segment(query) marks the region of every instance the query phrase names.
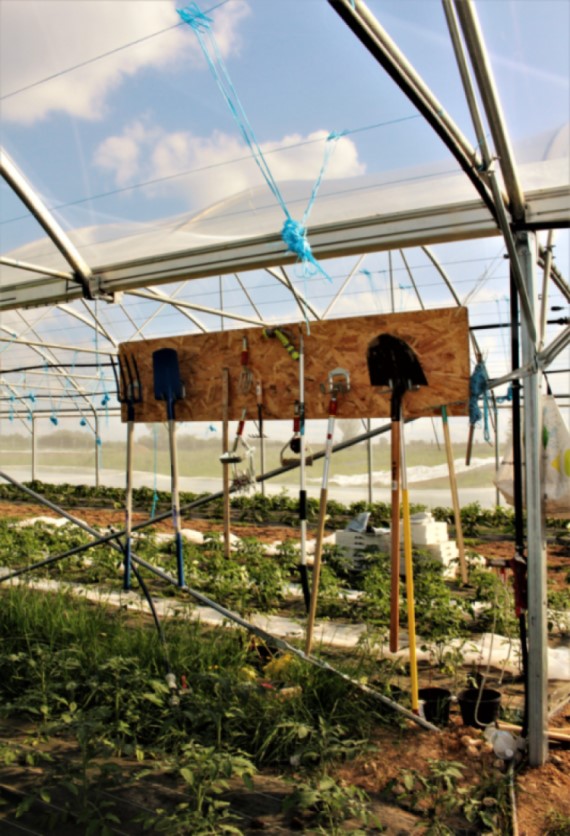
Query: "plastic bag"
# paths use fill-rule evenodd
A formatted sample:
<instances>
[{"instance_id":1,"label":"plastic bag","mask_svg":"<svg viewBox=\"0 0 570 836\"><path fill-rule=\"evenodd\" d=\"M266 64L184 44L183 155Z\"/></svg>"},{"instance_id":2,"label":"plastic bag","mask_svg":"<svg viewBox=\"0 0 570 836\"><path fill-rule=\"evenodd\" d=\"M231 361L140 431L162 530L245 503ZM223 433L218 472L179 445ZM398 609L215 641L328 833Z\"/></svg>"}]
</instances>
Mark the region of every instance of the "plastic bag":
<instances>
[{"instance_id":1,"label":"plastic bag","mask_svg":"<svg viewBox=\"0 0 570 836\"><path fill-rule=\"evenodd\" d=\"M565 424L553 395L544 395L542 399L542 434L541 481L545 515L554 517L570 518L570 433ZM513 470L513 447L511 439L494 482L508 504L514 505Z\"/></svg>"}]
</instances>

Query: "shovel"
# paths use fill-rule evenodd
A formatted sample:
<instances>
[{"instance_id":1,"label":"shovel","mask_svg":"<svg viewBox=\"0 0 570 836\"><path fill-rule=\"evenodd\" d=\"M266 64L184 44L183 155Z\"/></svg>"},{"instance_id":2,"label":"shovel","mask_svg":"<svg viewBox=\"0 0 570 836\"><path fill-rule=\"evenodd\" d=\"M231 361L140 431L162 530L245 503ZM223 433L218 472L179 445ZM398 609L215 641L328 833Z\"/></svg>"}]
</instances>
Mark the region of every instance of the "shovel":
<instances>
[{"instance_id":1,"label":"shovel","mask_svg":"<svg viewBox=\"0 0 570 836\"><path fill-rule=\"evenodd\" d=\"M130 590L132 540L132 483L135 404L142 402L141 383L136 358L132 356L132 366L127 355L122 359L118 358L120 377L114 363L112 363L117 389L118 402L127 404L127 435L126 468L125 515L124 573L123 587L125 591Z\"/></svg>"},{"instance_id":2,"label":"shovel","mask_svg":"<svg viewBox=\"0 0 570 836\"><path fill-rule=\"evenodd\" d=\"M175 532L178 584L179 588L184 585L183 546L182 542L178 480L178 467L176 441L175 402L185 397L185 391L180 376L178 355L175 349L164 348L153 352L154 393L156 400L162 400L166 401L171 469L171 491L172 515Z\"/></svg>"},{"instance_id":3,"label":"shovel","mask_svg":"<svg viewBox=\"0 0 570 836\"><path fill-rule=\"evenodd\" d=\"M427 380L415 353L405 341L389 334L381 334L368 345L367 360L371 386L388 387L391 391L391 608L390 631L390 650L395 653L398 649L399 629L400 536L400 469L401 449L400 428L403 398L406 392L427 384Z\"/></svg>"}]
</instances>

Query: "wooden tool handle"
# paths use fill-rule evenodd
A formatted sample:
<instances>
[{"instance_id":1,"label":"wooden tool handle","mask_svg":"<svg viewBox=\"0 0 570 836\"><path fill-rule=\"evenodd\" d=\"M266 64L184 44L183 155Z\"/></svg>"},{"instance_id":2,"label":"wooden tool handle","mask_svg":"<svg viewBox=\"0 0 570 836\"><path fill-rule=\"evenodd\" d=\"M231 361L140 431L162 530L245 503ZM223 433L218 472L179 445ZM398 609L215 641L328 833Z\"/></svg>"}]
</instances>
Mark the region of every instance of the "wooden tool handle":
<instances>
[{"instance_id":1,"label":"wooden tool handle","mask_svg":"<svg viewBox=\"0 0 570 836\"><path fill-rule=\"evenodd\" d=\"M391 598L390 621L390 652L397 652L399 643L399 593L400 571L400 421L393 421L391 428L391 560Z\"/></svg>"}]
</instances>

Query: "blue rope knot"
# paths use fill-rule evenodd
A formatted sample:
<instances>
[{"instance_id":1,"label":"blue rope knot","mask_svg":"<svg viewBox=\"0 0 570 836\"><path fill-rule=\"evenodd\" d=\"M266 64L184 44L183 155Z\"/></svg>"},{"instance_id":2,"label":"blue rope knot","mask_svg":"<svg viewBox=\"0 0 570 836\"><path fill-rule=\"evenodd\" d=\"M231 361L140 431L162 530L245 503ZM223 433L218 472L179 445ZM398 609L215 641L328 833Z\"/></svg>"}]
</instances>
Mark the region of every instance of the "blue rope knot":
<instances>
[{"instance_id":1,"label":"blue rope knot","mask_svg":"<svg viewBox=\"0 0 570 836\"><path fill-rule=\"evenodd\" d=\"M284 223L281 232L282 239L290 251L296 254L303 265L303 274L305 277L312 276L319 272L329 281L333 281L315 258L312 252L307 236L307 232L306 228L303 224L288 217Z\"/></svg>"},{"instance_id":2,"label":"blue rope knot","mask_svg":"<svg viewBox=\"0 0 570 836\"><path fill-rule=\"evenodd\" d=\"M186 8L176 10L182 21L190 25L194 31L199 32L209 31L212 23L212 19L202 12L200 10L196 3L190 3Z\"/></svg>"},{"instance_id":3,"label":"blue rope knot","mask_svg":"<svg viewBox=\"0 0 570 836\"><path fill-rule=\"evenodd\" d=\"M490 442L490 436L488 418L489 412L488 397L487 393L488 377L487 371L483 361L479 361L476 366L471 376L470 381L469 416L470 425L476 425L484 416L484 435L485 441ZM484 413L481 412L478 403L479 397L483 398Z\"/></svg>"},{"instance_id":4,"label":"blue rope knot","mask_svg":"<svg viewBox=\"0 0 570 836\"><path fill-rule=\"evenodd\" d=\"M289 217L284 222L281 233L282 238L288 249L293 252L303 261L307 261L314 260L310 245L307 239L307 231L305 226Z\"/></svg>"},{"instance_id":5,"label":"blue rope knot","mask_svg":"<svg viewBox=\"0 0 570 836\"><path fill-rule=\"evenodd\" d=\"M59 422L57 417L54 413L53 415L51 415L49 419L51 423L55 426L59 426L58 425Z\"/></svg>"}]
</instances>

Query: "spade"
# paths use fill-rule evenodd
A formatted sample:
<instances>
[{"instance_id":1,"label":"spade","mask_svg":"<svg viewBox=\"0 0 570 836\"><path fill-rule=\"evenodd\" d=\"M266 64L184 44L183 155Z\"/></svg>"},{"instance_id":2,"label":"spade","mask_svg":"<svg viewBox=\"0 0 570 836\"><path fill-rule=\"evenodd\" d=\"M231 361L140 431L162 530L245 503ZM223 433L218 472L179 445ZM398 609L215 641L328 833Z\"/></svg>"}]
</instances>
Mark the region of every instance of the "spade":
<instances>
[{"instance_id":1,"label":"spade","mask_svg":"<svg viewBox=\"0 0 570 836\"><path fill-rule=\"evenodd\" d=\"M390 334L385 333L378 336L368 345L367 360L371 386L388 387L391 391L391 594L390 649L392 653L398 650L399 628L400 533L400 499L401 427L402 401L406 392L427 385L427 380L417 357L412 349L405 341Z\"/></svg>"}]
</instances>

